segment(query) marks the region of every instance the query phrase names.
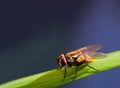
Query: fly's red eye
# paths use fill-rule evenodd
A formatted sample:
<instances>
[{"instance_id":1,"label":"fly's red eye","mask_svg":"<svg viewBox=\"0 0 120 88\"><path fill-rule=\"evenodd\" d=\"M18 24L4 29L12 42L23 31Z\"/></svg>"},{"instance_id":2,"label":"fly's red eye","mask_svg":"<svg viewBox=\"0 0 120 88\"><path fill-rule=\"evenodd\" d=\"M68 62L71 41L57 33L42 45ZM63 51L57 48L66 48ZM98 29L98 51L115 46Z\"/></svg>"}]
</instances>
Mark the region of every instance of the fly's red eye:
<instances>
[{"instance_id":1,"label":"fly's red eye","mask_svg":"<svg viewBox=\"0 0 120 88\"><path fill-rule=\"evenodd\" d=\"M61 59L61 65L64 66L67 64L66 60L65 59Z\"/></svg>"},{"instance_id":2,"label":"fly's red eye","mask_svg":"<svg viewBox=\"0 0 120 88\"><path fill-rule=\"evenodd\" d=\"M67 66L67 62L65 57L64 54L61 54L58 58L58 65L61 67L65 66L66 64Z\"/></svg>"}]
</instances>

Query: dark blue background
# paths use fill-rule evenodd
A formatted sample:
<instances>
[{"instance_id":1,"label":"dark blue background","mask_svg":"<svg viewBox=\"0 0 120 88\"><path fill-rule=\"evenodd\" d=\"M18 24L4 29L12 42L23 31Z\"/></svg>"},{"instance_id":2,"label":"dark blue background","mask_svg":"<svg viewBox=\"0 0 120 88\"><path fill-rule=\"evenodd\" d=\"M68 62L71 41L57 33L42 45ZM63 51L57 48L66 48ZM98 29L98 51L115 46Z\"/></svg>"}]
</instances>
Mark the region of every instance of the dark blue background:
<instances>
[{"instance_id":1,"label":"dark blue background","mask_svg":"<svg viewBox=\"0 0 120 88\"><path fill-rule=\"evenodd\" d=\"M0 83L2 83L22 77L56 68L57 68L56 60L59 53L65 53L78 48L88 45L95 44L99 44L103 46L103 50L102 48L101 51L106 52L111 52L120 49L120 39L119 41L120 35L120 4L119 0L45 0L41 1L34 1L30 2L14 1L1 2L0 13ZM120 88L120 68L117 68L101 73L79 80L73 82L59 87L57 88L78 88L82 87L83 88Z\"/></svg>"}]
</instances>

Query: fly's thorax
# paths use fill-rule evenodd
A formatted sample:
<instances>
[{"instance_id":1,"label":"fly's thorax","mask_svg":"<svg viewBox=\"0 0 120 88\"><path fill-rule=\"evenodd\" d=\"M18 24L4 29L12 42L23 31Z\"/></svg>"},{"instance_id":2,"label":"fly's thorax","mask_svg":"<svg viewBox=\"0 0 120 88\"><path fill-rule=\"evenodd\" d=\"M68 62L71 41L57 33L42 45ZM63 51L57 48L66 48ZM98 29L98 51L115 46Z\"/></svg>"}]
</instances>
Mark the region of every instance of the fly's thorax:
<instances>
[{"instance_id":1,"label":"fly's thorax","mask_svg":"<svg viewBox=\"0 0 120 88\"><path fill-rule=\"evenodd\" d=\"M72 57L67 57L66 56L67 62L72 63L75 61Z\"/></svg>"},{"instance_id":2,"label":"fly's thorax","mask_svg":"<svg viewBox=\"0 0 120 88\"><path fill-rule=\"evenodd\" d=\"M82 54L82 52L77 50L73 51L72 51L68 53L66 53L66 56L76 56L77 54L77 56L81 54Z\"/></svg>"},{"instance_id":3,"label":"fly's thorax","mask_svg":"<svg viewBox=\"0 0 120 88\"><path fill-rule=\"evenodd\" d=\"M67 61L65 55L64 54L60 54L58 57L58 65L61 67L63 67L67 65Z\"/></svg>"},{"instance_id":4,"label":"fly's thorax","mask_svg":"<svg viewBox=\"0 0 120 88\"><path fill-rule=\"evenodd\" d=\"M66 56L73 55L77 53L77 51L72 51L68 53L66 53Z\"/></svg>"},{"instance_id":5,"label":"fly's thorax","mask_svg":"<svg viewBox=\"0 0 120 88\"><path fill-rule=\"evenodd\" d=\"M71 62L75 62L73 61L76 60L79 56L80 54L75 51L71 51L73 52L68 53L65 55L67 59L67 61Z\"/></svg>"},{"instance_id":6,"label":"fly's thorax","mask_svg":"<svg viewBox=\"0 0 120 88\"><path fill-rule=\"evenodd\" d=\"M75 61L78 56L77 54L74 55L68 54L66 55L65 56L67 60L67 62L72 63Z\"/></svg>"}]
</instances>

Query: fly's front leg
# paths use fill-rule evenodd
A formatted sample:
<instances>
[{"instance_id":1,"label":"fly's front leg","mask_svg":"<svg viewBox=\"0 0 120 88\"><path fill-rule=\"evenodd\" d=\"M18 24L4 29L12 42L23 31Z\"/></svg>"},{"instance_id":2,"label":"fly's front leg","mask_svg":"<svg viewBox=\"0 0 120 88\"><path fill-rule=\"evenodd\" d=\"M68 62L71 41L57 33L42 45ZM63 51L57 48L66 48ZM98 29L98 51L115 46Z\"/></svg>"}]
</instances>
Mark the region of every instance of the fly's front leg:
<instances>
[{"instance_id":1,"label":"fly's front leg","mask_svg":"<svg viewBox=\"0 0 120 88\"><path fill-rule=\"evenodd\" d=\"M66 65L64 68L64 76L63 81L64 81L66 77L66 71L67 73L66 69Z\"/></svg>"},{"instance_id":2,"label":"fly's front leg","mask_svg":"<svg viewBox=\"0 0 120 88\"><path fill-rule=\"evenodd\" d=\"M67 73L66 68L68 66L57 68L57 70L62 70L60 69L64 68L64 73L63 82L65 80L66 76L66 71Z\"/></svg>"}]
</instances>

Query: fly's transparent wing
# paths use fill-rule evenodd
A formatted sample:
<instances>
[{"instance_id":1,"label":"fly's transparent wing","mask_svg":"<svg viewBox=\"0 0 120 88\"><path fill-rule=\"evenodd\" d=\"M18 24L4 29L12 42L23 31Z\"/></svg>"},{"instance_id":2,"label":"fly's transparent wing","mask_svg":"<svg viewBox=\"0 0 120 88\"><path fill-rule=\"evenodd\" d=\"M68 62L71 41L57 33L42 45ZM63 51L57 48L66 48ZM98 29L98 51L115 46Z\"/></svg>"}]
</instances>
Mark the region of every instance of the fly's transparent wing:
<instances>
[{"instance_id":1,"label":"fly's transparent wing","mask_svg":"<svg viewBox=\"0 0 120 88\"><path fill-rule=\"evenodd\" d=\"M107 54L101 52L97 52L92 56L96 59L103 59L108 56L107 55Z\"/></svg>"},{"instance_id":2,"label":"fly's transparent wing","mask_svg":"<svg viewBox=\"0 0 120 88\"><path fill-rule=\"evenodd\" d=\"M91 51L87 52L87 51L83 54L86 54L91 56L95 58L96 59L101 59L108 56L107 55L107 54L100 52L89 52Z\"/></svg>"},{"instance_id":3,"label":"fly's transparent wing","mask_svg":"<svg viewBox=\"0 0 120 88\"><path fill-rule=\"evenodd\" d=\"M78 52L82 52L83 53L87 51L88 52L95 52L102 48L102 46L100 45L89 45L91 46L87 46L76 50Z\"/></svg>"},{"instance_id":4,"label":"fly's transparent wing","mask_svg":"<svg viewBox=\"0 0 120 88\"><path fill-rule=\"evenodd\" d=\"M66 56L75 55L80 55L85 53L86 52L95 52L101 48L103 47L100 45L91 45L89 46L85 46L87 47L80 48L76 50L66 53Z\"/></svg>"}]
</instances>

